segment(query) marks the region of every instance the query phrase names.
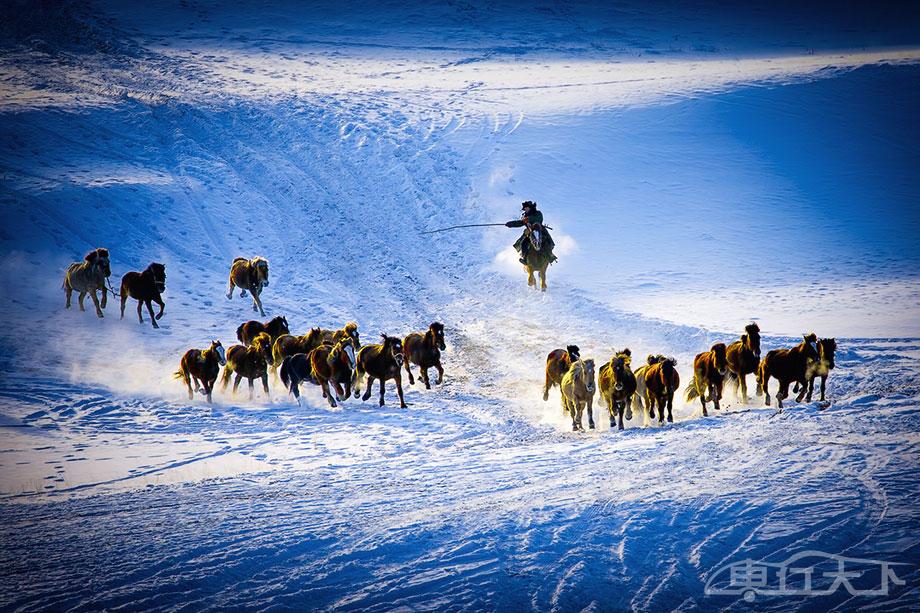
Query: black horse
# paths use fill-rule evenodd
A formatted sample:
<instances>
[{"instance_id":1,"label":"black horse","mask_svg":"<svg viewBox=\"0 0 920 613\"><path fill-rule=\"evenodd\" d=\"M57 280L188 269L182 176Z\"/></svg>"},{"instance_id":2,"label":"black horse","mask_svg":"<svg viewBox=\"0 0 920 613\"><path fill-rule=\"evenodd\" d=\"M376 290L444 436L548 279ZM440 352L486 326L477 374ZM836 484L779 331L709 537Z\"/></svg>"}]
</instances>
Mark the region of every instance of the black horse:
<instances>
[{"instance_id":1,"label":"black horse","mask_svg":"<svg viewBox=\"0 0 920 613\"><path fill-rule=\"evenodd\" d=\"M153 262L142 272L130 271L122 277L120 292L121 298L121 320L124 316L126 302L129 297L138 300L137 311L139 322L143 324L142 311L142 306L146 304L154 328L159 328L157 321L163 316L165 305L160 295L165 291L166 274L164 264ZM150 303L155 302L159 305L159 312L155 317Z\"/></svg>"}]
</instances>

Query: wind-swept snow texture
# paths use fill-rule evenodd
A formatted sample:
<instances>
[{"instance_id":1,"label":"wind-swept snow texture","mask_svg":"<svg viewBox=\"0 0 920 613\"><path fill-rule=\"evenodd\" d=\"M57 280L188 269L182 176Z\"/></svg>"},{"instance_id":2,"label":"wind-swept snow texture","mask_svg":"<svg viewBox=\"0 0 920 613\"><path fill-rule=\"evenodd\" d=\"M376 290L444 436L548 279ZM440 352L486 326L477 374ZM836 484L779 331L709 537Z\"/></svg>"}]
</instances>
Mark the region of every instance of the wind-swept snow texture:
<instances>
[{"instance_id":1,"label":"wind-swept snow texture","mask_svg":"<svg viewBox=\"0 0 920 613\"><path fill-rule=\"evenodd\" d=\"M748 558L776 563L805 550L902 563L887 596L758 597L753 607L776 610L914 610L919 607L920 329L918 129L920 41L916 5L854 6L671 7L644 3L252 3L182 2L3 3L0 9L0 269L4 298L0 305L0 609L360 609L641 610L750 608L739 596L707 596L703 586L725 565ZM214 406L188 399L173 374L185 349L235 341L236 325L252 317L249 299L223 297L231 258L255 254L271 261L271 283L261 297L270 316L284 313L295 332L357 320L366 344L381 332L403 335L439 320L446 324L445 383L430 390L407 386L408 410L400 410L390 383L385 408L351 399L333 410L310 385L302 409L272 381L271 398L216 393ZM730 397L720 413L703 419L697 405L677 400L675 424L611 430L603 406L594 408L599 430L572 434L555 390L542 402L543 361L548 350L575 342L601 365L617 349L675 355L685 385L696 353L735 339L752 319L764 330L763 351L796 343L802 331L837 337L840 350L829 383L829 406L790 403L783 413ZM158 330L137 323L132 300L122 322L111 299L104 318L63 308L62 271L97 245L112 250L115 286L123 274L159 260L167 265L166 313ZM511 220L523 199L537 199L555 230L561 260L549 270L549 293L530 291L509 247L516 233L500 228L420 235L443 225Z\"/></svg>"}]
</instances>

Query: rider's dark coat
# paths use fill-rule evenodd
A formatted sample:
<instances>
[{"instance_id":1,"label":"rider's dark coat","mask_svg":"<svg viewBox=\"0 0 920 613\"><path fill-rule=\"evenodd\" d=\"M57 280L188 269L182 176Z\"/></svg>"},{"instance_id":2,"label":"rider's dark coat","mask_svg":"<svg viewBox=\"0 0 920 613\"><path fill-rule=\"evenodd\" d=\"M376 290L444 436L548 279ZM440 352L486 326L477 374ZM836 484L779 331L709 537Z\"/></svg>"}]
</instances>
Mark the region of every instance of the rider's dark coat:
<instances>
[{"instance_id":1,"label":"rider's dark coat","mask_svg":"<svg viewBox=\"0 0 920 613\"><path fill-rule=\"evenodd\" d=\"M528 225L543 224L543 216L542 212L533 208L530 214L524 212L519 220L509 221L506 225L509 227L524 227ZM518 252L523 254L524 244L528 241L526 229L514 244L514 247ZM551 253L554 246L554 242L547 229L544 226L543 231L544 240L548 245Z\"/></svg>"}]
</instances>

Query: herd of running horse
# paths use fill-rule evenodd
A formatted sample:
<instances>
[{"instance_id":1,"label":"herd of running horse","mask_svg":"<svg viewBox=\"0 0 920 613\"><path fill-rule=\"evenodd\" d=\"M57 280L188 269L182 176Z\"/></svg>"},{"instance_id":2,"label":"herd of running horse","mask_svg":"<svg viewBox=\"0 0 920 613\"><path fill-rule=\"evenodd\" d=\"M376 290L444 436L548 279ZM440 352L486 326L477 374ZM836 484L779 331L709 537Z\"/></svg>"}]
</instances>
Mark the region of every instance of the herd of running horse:
<instances>
[{"instance_id":1,"label":"herd of running horse","mask_svg":"<svg viewBox=\"0 0 920 613\"><path fill-rule=\"evenodd\" d=\"M234 394L243 378L248 379L250 399L258 378L268 396L268 374L273 372L300 404L300 383L308 382L319 386L331 407L352 395L369 400L375 380L379 382L379 405L384 406L385 381L394 380L402 409L406 407L402 385L402 369L407 372L410 385L414 383L411 365L419 367L421 381L430 389L429 369L436 368L438 385L444 380L440 352L445 349L444 325L434 321L425 332L412 332L403 338L381 334L382 342L361 346L357 323L349 322L336 331L315 326L303 335L291 335L286 317L278 316L265 323L253 320L242 323L235 332L240 343L225 350L218 339L204 349L190 349L183 354L175 377L183 381L192 400L196 389L211 402L213 389L223 367L222 385L225 390L234 377ZM826 380L835 363L836 339L807 334L795 348L771 350L761 357L760 328L752 322L736 342L716 344L693 359L693 378L684 390L688 402L698 398L706 417L708 401L719 411L725 380L733 384L743 400L748 402L747 375L755 375L757 396L764 395L767 406L771 403L768 387L770 378L778 379L777 406L780 410L792 384L797 402L811 401L815 378L820 378L820 401L825 401ZM599 393L609 412L611 427L624 428L624 419L631 420L633 409L645 415L646 426L657 413L659 424L673 421L673 398L680 384L675 358L652 354L634 372L629 348L619 351L599 369ZM70 308L72 292L79 292L79 308L84 311L84 299L89 294L101 318L109 290L120 297L122 319L128 297L137 300L138 320L143 323L142 307L146 304L154 329L164 312L165 265L153 262L143 271L125 273L118 293L107 283L111 273L108 249L99 248L88 253L82 262L71 264L65 275L66 308ZM573 430L583 430L582 418L587 407L589 427L594 429L593 398L598 389L594 359L582 359L576 344L549 352L545 366L544 401L553 386L560 386L563 410L572 420ZM227 298L231 300L234 288L240 288L240 298L248 291L253 299L252 309L265 316L260 297L263 289L269 285L269 262L263 257L236 258L231 265ZM154 316L152 303L159 305L159 313Z\"/></svg>"}]
</instances>

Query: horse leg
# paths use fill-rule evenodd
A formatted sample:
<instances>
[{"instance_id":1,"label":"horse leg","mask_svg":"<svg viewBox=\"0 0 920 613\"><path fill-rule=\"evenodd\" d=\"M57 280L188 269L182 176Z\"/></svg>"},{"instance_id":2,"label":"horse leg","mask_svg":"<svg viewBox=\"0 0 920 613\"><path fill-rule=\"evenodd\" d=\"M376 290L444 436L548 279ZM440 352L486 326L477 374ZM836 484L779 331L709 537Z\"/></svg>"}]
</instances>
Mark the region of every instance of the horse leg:
<instances>
[{"instance_id":1,"label":"horse leg","mask_svg":"<svg viewBox=\"0 0 920 613\"><path fill-rule=\"evenodd\" d=\"M156 320L160 320L164 313L165 307L165 303L159 295L155 296L152 300L157 303L159 307L159 312L156 316Z\"/></svg>"},{"instance_id":2,"label":"horse leg","mask_svg":"<svg viewBox=\"0 0 920 613\"><path fill-rule=\"evenodd\" d=\"M702 408L702 415L706 418L708 415L706 405L706 401L705 392L706 390L704 382L702 380L700 373L695 373L694 380L694 385L699 396L701 402Z\"/></svg>"},{"instance_id":3,"label":"horse leg","mask_svg":"<svg viewBox=\"0 0 920 613\"><path fill-rule=\"evenodd\" d=\"M336 394L337 399L341 402L348 398L348 394L345 394L341 386L336 379L331 380L333 388Z\"/></svg>"},{"instance_id":4,"label":"horse leg","mask_svg":"<svg viewBox=\"0 0 920 613\"><path fill-rule=\"evenodd\" d=\"M96 313L99 318L103 318L104 316L98 298L97 298L95 290L90 290L90 296L93 301L96 309ZM105 290L102 291L105 292Z\"/></svg>"},{"instance_id":5,"label":"horse leg","mask_svg":"<svg viewBox=\"0 0 920 613\"><path fill-rule=\"evenodd\" d=\"M232 296L233 290L235 286L232 277L231 277L229 281L228 291L227 292L226 296L228 300L232 299Z\"/></svg>"},{"instance_id":6,"label":"horse leg","mask_svg":"<svg viewBox=\"0 0 920 613\"><path fill-rule=\"evenodd\" d=\"M613 428L615 424L615 413L617 409L617 405L614 403L612 395L604 395L604 401L608 409L608 413L610 421L610 427Z\"/></svg>"},{"instance_id":7,"label":"horse leg","mask_svg":"<svg viewBox=\"0 0 920 613\"><path fill-rule=\"evenodd\" d=\"M265 395L271 400L270 395L268 383L268 377L267 372L263 374L262 373L261 378Z\"/></svg>"},{"instance_id":8,"label":"horse leg","mask_svg":"<svg viewBox=\"0 0 920 613\"><path fill-rule=\"evenodd\" d=\"M821 377L820 392L820 400L821 402L825 402L825 396L826 382L828 377L826 375Z\"/></svg>"},{"instance_id":9,"label":"horse leg","mask_svg":"<svg viewBox=\"0 0 920 613\"><path fill-rule=\"evenodd\" d=\"M395 381L397 389L397 394L399 398L400 402L400 408L408 408L404 400L404 395L401 383L401 377L397 371L397 376L395 377Z\"/></svg>"},{"instance_id":10,"label":"horse leg","mask_svg":"<svg viewBox=\"0 0 920 613\"><path fill-rule=\"evenodd\" d=\"M738 376L739 384L740 384L741 396L743 403L747 404L749 401L747 390L746 379L746 375L743 374Z\"/></svg>"},{"instance_id":11,"label":"horse leg","mask_svg":"<svg viewBox=\"0 0 920 613\"><path fill-rule=\"evenodd\" d=\"M255 306L257 306L261 316L265 318L265 314L259 295L262 292L253 290L252 293L254 301Z\"/></svg>"},{"instance_id":12,"label":"horse leg","mask_svg":"<svg viewBox=\"0 0 920 613\"><path fill-rule=\"evenodd\" d=\"M333 408L337 407L336 402L328 388L328 382L325 380L321 380L320 384L323 391L323 395L327 398L329 405Z\"/></svg>"},{"instance_id":13,"label":"horse leg","mask_svg":"<svg viewBox=\"0 0 920 613\"><path fill-rule=\"evenodd\" d=\"M73 290L71 286L65 282L65 295L66 299L65 306L66 310L71 308L71 301Z\"/></svg>"},{"instance_id":14,"label":"horse leg","mask_svg":"<svg viewBox=\"0 0 920 613\"><path fill-rule=\"evenodd\" d=\"M362 401L367 401L370 397L372 393L372 386L374 379L374 377L368 374L366 381L366 388L363 396L362 397Z\"/></svg>"},{"instance_id":15,"label":"horse leg","mask_svg":"<svg viewBox=\"0 0 920 613\"><path fill-rule=\"evenodd\" d=\"M528 275L528 286L534 287L536 285L536 281L534 277L534 272L533 268L529 265L527 265L526 268Z\"/></svg>"},{"instance_id":16,"label":"horse leg","mask_svg":"<svg viewBox=\"0 0 920 613\"><path fill-rule=\"evenodd\" d=\"M188 391L189 400L193 400L194 394L191 384L191 377L187 373L183 373L183 377Z\"/></svg>"},{"instance_id":17,"label":"horse leg","mask_svg":"<svg viewBox=\"0 0 920 613\"><path fill-rule=\"evenodd\" d=\"M159 327L156 321L157 317L155 317L152 306L151 300L147 300L146 303L147 309L151 319L152 324L155 329Z\"/></svg>"},{"instance_id":18,"label":"horse leg","mask_svg":"<svg viewBox=\"0 0 920 613\"><path fill-rule=\"evenodd\" d=\"M409 385L414 385L415 381L413 375L411 371L410 360L406 358L403 363L405 369L408 374L409 380Z\"/></svg>"},{"instance_id":19,"label":"horse leg","mask_svg":"<svg viewBox=\"0 0 920 613\"><path fill-rule=\"evenodd\" d=\"M545 267L539 270L539 274L541 283L541 291L545 292L547 288L546 279L546 271Z\"/></svg>"},{"instance_id":20,"label":"horse leg","mask_svg":"<svg viewBox=\"0 0 920 613\"><path fill-rule=\"evenodd\" d=\"M589 429L595 429L596 427L593 418L593 395L589 395L587 401L587 410L589 422Z\"/></svg>"},{"instance_id":21,"label":"horse leg","mask_svg":"<svg viewBox=\"0 0 920 613\"><path fill-rule=\"evenodd\" d=\"M236 373L232 390L233 395L235 396L237 392L238 388L239 385L242 379L242 374L240 373Z\"/></svg>"},{"instance_id":22,"label":"horse leg","mask_svg":"<svg viewBox=\"0 0 920 613\"><path fill-rule=\"evenodd\" d=\"M212 403L212 392L214 384L214 381L211 381L207 383L206 382L205 387L206 399L209 404Z\"/></svg>"},{"instance_id":23,"label":"horse leg","mask_svg":"<svg viewBox=\"0 0 920 613\"><path fill-rule=\"evenodd\" d=\"M657 396L657 405L658 411L659 425L664 424L664 413L666 402L666 398L665 394Z\"/></svg>"},{"instance_id":24,"label":"horse leg","mask_svg":"<svg viewBox=\"0 0 920 613\"><path fill-rule=\"evenodd\" d=\"M126 288L122 286L122 291L120 301L120 319L124 320L124 315L127 298L128 298Z\"/></svg>"},{"instance_id":25,"label":"horse leg","mask_svg":"<svg viewBox=\"0 0 920 613\"><path fill-rule=\"evenodd\" d=\"M138 300L137 305L137 314L139 321L139 323L143 324L142 312L142 308L143 304L140 300Z\"/></svg>"},{"instance_id":26,"label":"horse leg","mask_svg":"<svg viewBox=\"0 0 920 613\"><path fill-rule=\"evenodd\" d=\"M84 301L86 296L86 292L82 290L79 294L78 299L78 303L81 312L85 312L85 310Z\"/></svg>"},{"instance_id":27,"label":"horse leg","mask_svg":"<svg viewBox=\"0 0 920 613\"><path fill-rule=\"evenodd\" d=\"M552 385L552 382L549 371L547 368L545 376L545 382L543 390L543 400L548 401L549 390Z\"/></svg>"},{"instance_id":28,"label":"horse leg","mask_svg":"<svg viewBox=\"0 0 920 613\"><path fill-rule=\"evenodd\" d=\"M781 409L783 408L782 403L783 399L787 398L789 393L788 387L789 389L790 382L781 380L780 383L779 389L776 395L778 408Z\"/></svg>"},{"instance_id":29,"label":"horse leg","mask_svg":"<svg viewBox=\"0 0 920 613\"><path fill-rule=\"evenodd\" d=\"M222 391L225 393L229 384L232 373L232 369L227 365L225 365L223 370L222 377Z\"/></svg>"},{"instance_id":30,"label":"horse leg","mask_svg":"<svg viewBox=\"0 0 920 613\"><path fill-rule=\"evenodd\" d=\"M808 390L808 381L803 381L798 382L800 386L800 390L798 394L795 399L797 403L801 403L806 394Z\"/></svg>"},{"instance_id":31,"label":"horse leg","mask_svg":"<svg viewBox=\"0 0 920 613\"><path fill-rule=\"evenodd\" d=\"M426 388L426 389L430 390L431 388L430 381L428 373L428 367L422 368L420 367L421 372Z\"/></svg>"},{"instance_id":32,"label":"horse leg","mask_svg":"<svg viewBox=\"0 0 920 613\"><path fill-rule=\"evenodd\" d=\"M439 385L443 383L444 370L439 360L434 366L438 373L438 377L436 383Z\"/></svg>"},{"instance_id":33,"label":"horse leg","mask_svg":"<svg viewBox=\"0 0 920 613\"><path fill-rule=\"evenodd\" d=\"M380 377L379 382L379 406L385 406L385 379Z\"/></svg>"},{"instance_id":34,"label":"horse leg","mask_svg":"<svg viewBox=\"0 0 920 613\"><path fill-rule=\"evenodd\" d=\"M814 382L815 378L813 376L808 383L808 390L806 396L806 402L811 402L813 394L814 388Z\"/></svg>"},{"instance_id":35,"label":"horse leg","mask_svg":"<svg viewBox=\"0 0 920 613\"><path fill-rule=\"evenodd\" d=\"M765 397L765 405L770 407L771 400L769 392L769 384L770 374L764 368L759 374L757 384L758 382L758 390L762 390Z\"/></svg>"},{"instance_id":36,"label":"horse leg","mask_svg":"<svg viewBox=\"0 0 920 613\"><path fill-rule=\"evenodd\" d=\"M667 396L667 421L671 424L673 421L673 415L672 415L674 391L672 389Z\"/></svg>"},{"instance_id":37,"label":"horse leg","mask_svg":"<svg viewBox=\"0 0 920 613\"><path fill-rule=\"evenodd\" d=\"M713 401L715 410L718 411L720 410L720 406L721 392L717 384L712 384L710 393Z\"/></svg>"}]
</instances>

